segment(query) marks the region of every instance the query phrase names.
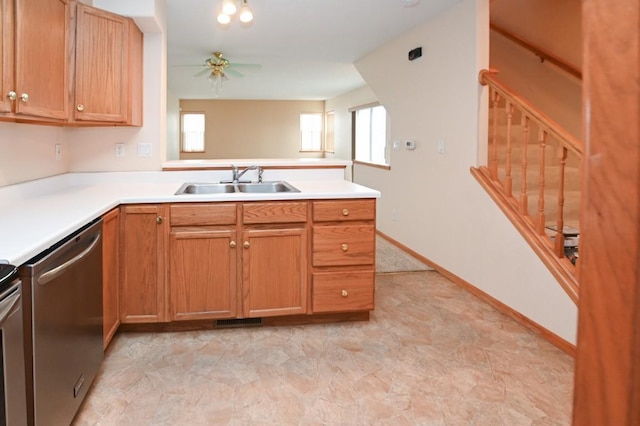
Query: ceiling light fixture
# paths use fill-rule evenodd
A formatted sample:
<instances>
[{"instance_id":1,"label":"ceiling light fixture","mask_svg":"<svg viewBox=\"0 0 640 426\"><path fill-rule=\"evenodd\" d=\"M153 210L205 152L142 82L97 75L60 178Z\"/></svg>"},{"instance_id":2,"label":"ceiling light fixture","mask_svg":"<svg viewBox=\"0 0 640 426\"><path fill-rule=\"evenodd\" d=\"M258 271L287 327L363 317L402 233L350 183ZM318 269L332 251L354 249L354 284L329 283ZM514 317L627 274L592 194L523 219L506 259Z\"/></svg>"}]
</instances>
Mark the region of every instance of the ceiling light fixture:
<instances>
[{"instance_id":1,"label":"ceiling light fixture","mask_svg":"<svg viewBox=\"0 0 640 426\"><path fill-rule=\"evenodd\" d=\"M225 25L229 24L231 22L231 18L238 10L236 0L221 0L220 12L217 16L217 20L220 24ZM253 13L246 0L242 0L241 8L240 6L239 11L239 18L242 23L247 24L253 21Z\"/></svg>"}]
</instances>

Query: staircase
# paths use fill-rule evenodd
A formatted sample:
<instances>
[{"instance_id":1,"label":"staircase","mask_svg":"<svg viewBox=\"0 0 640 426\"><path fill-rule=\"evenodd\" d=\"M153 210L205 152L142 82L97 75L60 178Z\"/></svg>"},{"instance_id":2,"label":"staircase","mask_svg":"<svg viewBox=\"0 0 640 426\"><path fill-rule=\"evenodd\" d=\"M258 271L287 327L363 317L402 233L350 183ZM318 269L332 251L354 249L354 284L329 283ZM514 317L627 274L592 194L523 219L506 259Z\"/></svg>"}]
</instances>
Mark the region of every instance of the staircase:
<instances>
[{"instance_id":1,"label":"staircase","mask_svg":"<svg viewBox=\"0 0 640 426\"><path fill-rule=\"evenodd\" d=\"M556 123L504 84L490 71L482 70L479 77L481 84L488 86L490 91L488 156L487 165L471 169L472 174L488 192L550 270L573 301L578 302L578 279L577 272L579 233L580 193L580 167L583 149L582 143L565 131Z\"/></svg>"}]
</instances>

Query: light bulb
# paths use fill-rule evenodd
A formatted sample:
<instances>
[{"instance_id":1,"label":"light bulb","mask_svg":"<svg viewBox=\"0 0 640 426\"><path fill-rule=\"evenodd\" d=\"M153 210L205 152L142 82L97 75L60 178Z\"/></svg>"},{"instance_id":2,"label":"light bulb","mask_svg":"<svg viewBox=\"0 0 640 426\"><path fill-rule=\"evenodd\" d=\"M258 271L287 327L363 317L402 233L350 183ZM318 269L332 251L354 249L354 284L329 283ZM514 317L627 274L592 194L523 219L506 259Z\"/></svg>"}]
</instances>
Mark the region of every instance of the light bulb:
<instances>
[{"instance_id":1,"label":"light bulb","mask_svg":"<svg viewBox=\"0 0 640 426\"><path fill-rule=\"evenodd\" d=\"M222 3L222 12L227 15L230 16L236 13L237 9L236 5L234 0L223 0Z\"/></svg>"},{"instance_id":2,"label":"light bulb","mask_svg":"<svg viewBox=\"0 0 640 426\"><path fill-rule=\"evenodd\" d=\"M232 18L228 15L221 12L217 17L217 21L221 24L225 25L230 23L231 19Z\"/></svg>"},{"instance_id":3,"label":"light bulb","mask_svg":"<svg viewBox=\"0 0 640 426\"><path fill-rule=\"evenodd\" d=\"M241 22L246 23L251 22L253 19L253 14L251 10L247 4L245 2L240 9L240 13L239 18Z\"/></svg>"}]
</instances>

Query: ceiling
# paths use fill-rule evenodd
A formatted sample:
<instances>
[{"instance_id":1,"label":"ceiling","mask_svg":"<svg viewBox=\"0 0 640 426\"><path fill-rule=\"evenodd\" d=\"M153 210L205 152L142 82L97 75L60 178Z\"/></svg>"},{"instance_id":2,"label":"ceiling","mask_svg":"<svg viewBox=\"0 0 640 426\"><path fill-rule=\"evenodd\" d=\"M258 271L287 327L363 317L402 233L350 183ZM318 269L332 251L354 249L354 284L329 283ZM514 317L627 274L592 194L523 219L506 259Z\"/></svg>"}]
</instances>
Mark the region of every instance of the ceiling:
<instances>
[{"instance_id":1,"label":"ceiling","mask_svg":"<svg viewBox=\"0 0 640 426\"><path fill-rule=\"evenodd\" d=\"M167 0L168 54L168 90L179 99L268 99L295 100L324 100L363 86L364 82L353 64L359 59L389 41L431 18L459 0L419 0L415 6L403 7L404 0L247 0L254 13L254 21L249 25L241 24L235 15L227 28L223 28L215 21L221 0ZM227 76L217 97L206 75L194 77L196 73L204 69L204 62L214 51L220 51L232 63L260 64L259 68L237 68L245 77Z\"/></svg>"}]
</instances>

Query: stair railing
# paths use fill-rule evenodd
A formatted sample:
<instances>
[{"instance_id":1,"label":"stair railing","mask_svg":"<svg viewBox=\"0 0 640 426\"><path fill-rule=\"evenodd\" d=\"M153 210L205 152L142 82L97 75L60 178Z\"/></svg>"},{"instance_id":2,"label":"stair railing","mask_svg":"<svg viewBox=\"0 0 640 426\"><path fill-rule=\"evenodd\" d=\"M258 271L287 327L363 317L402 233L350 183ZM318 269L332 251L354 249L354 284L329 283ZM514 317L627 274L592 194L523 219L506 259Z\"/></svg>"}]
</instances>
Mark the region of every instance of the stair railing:
<instances>
[{"instance_id":1,"label":"stair railing","mask_svg":"<svg viewBox=\"0 0 640 426\"><path fill-rule=\"evenodd\" d=\"M534 106L496 78L495 71L482 70L479 75L480 83L489 87L489 133L487 166L472 168L472 172L507 215L576 303L578 298L577 256L569 260L566 246L579 240L579 221L579 201L580 167L583 150L582 143ZM568 192L572 209L567 213L566 206ZM537 199L536 205L530 205L531 199ZM565 235L571 235L570 240Z\"/></svg>"}]
</instances>

